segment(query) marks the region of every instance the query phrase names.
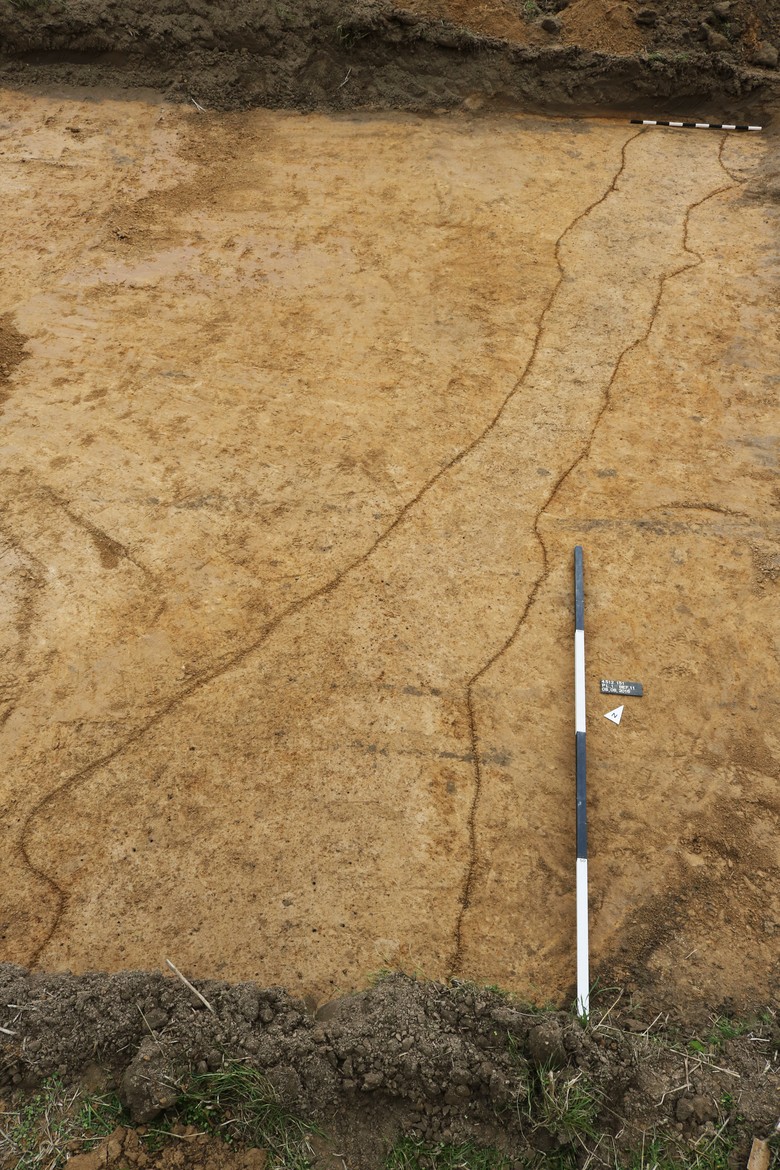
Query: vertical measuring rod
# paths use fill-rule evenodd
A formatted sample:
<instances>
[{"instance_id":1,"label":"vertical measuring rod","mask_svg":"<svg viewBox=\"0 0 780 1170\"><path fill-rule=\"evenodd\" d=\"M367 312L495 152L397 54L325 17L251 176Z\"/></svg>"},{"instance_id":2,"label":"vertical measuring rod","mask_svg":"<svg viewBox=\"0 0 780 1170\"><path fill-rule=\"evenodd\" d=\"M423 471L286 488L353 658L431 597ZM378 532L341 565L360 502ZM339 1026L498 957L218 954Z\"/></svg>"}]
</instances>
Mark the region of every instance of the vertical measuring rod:
<instances>
[{"instance_id":1,"label":"vertical measuring rod","mask_svg":"<svg viewBox=\"0 0 780 1170\"><path fill-rule=\"evenodd\" d=\"M574 550L575 606L574 662L575 668L575 747L576 769L576 930L577 952L577 1013L586 1018L589 1014L589 966L588 899L587 823L586 802L586 711L585 688L584 611L584 587L583 548L577 545Z\"/></svg>"}]
</instances>

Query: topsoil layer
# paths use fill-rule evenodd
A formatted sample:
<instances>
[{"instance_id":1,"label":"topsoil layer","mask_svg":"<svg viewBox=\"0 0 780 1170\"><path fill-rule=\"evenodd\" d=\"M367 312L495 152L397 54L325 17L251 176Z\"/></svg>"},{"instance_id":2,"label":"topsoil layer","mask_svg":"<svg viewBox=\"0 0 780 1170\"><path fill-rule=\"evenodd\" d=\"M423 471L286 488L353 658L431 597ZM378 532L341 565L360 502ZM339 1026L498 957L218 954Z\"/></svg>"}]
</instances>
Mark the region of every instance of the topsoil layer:
<instances>
[{"instance_id":1,"label":"topsoil layer","mask_svg":"<svg viewBox=\"0 0 780 1170\"><path fill-rule=\"evenodd\" d=\"M144 1126L174 1105L195 1068L218 1070L225 1061L243 1061L263 1071L282 1105L320 1124L313 1165L361 1170L382 1165L388 1149L403 1134L432 1142L488 1144L525 1166L535 1154L566 1156L573 1148L596 1165L621 1165L656 1132L704 1147L719 1132L734 1136L733 1165L743 1167L752 1134L768 1134L776 1119L780 1074L777 1051L780 1033L770 1011L753 1030L718 1021L720 1043L687 1045L671 1019L654 1017L638 1004L622 1012L611 993L594 1007L589 1029L565 1013L531 1013L497 992L467 984L443 985L394 976L361 993L331 1002L315 1012L280 989L206 981L198 985L210 1008L173 978L138 972L107 976L36 975L6 964L0 967L0 1008L5 1056L0 1086L33 1086L55 1073L71 1084L85 1075L92 1087L116 1084L133 1121ZM541 1078L553 1093L586 1089L597 1105L591 1133L571 1130L558 1111L545 1106ZM126 1167L139 1146L122 1132L83 1168ZM225 1165L198 1146L159 1165ZM229 1166L263 1165L236 1159ZM185 1148L192 1133L179 1134Z\"/></svg>"},{"instance_id":2,"label":"topsoil layer","mask_svg":"<svg viewBox=\"0 0 780 1170\"><path fill-rule=\"evenodd\" d=\"M337 110L357 108L429 110L488 100L550 110L605 106L733 119L767 119L778 95L777 49L780 44L780 12L773 0L711 4L706 0L660 0L647 8L620 0L488 0L413 0L403 9L382 0L308 0L291 5L281 0L248 0L233 4L207 4L197 0L129 0L120 7L105 0L82 0L77 4L53 0L0 0L0 77L6 84L47 85L54 83L154 88L217 110L255 106Z\"/></svg>"}]
</instances>

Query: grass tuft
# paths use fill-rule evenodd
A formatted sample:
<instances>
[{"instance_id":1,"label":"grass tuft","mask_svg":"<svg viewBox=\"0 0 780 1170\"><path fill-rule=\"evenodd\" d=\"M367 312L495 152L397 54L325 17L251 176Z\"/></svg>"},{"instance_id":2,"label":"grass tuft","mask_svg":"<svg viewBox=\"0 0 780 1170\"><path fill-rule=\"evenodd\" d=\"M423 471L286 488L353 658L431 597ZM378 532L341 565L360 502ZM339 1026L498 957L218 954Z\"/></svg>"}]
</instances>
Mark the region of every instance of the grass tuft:
<instances>
[{"instance_id":1,"label":"grass tuft","mask_svg":"<svg viewBox=\"0 0 780 1170\"><path fill-rule=\"evenodd\" d=\"M430 1143L405 1136L388 1153L385 1163L385 1170L509 1170L510 1161L494 1147L479 1147L471 1143L454 1144Z\"/></svg>"},{"instance_id":2,"label":"grass tuft","mask_svg":"<svg viewBox=\"0 0 780 1170\"><path fill-rule=\"evenodd\" d=\"M578 1140L593 1139L596 1135L596 1120L601 1104L601 1095L587 1080L580 1071L573 1075L565 1070L545 1069L538 1074L537 1090L532 1101L533 1120L548 1131L563 1145L569 1145Z\"/></svg>"},{"instance_id":3,"label":"grass tuft","mask_svg":"<svg viewBox=\"0 0 780 1170\"><path fill-rule=\"evenodd\" d=\"M748 1034L757 1026L761 1027L761 1022L734 1019L724 1016L713 1016L711 1025L703 1036L695 1036L688 1041L688 1049L693 1053L714 1056L720 1052L727 1041Z\"/></svg>"},{"instance_id":4,"label":"grass tuft","mask_svg":"<svg viewBox=\"0 0 780 1170\"><path fill-rule=\"evenodd\" d=\"M737 1139L720 1131L712 1136L703 1137L691 1146L685 1146L669 1135L656 1134L636 1152L625 1165L627 1170L729 1170L729 1158Z\"/></svg>"},{"instance_id":5,"label":"grass tuft","mask_svg":"<svg viewBox=\"0 0 780 1170\"><path fill-rule=\"evenodd\" d=\"M66 1164L75 1142L88 1147L110 1134L122 1120L123 1110L116 1095L99 1096L87 1094L77 1088L66 1088L59 1077L55 1076L44 1081L40 1091L18 1109L11 1109L0 1114L0 1162L14 1166L16 1170L56 1170Z\"/></svg>"},{"instance_id":6,"label":"grass tuft","mask_svg":"<svg viewBox=\"0 0 780 1170\"><path fill-rule=\"evenodd\" d=\"M229 1143L239 1142L264 1148L269 1153L269 1169L306 1170L310 1165L309 1137L316 1129L282 1106L272 1085L259 1071L244 1064L232 1063L217 1071L199 1074L191 1078L175 1109L176 1121L219 1135L222 1140Z\"/></svg>"}]
</instances>

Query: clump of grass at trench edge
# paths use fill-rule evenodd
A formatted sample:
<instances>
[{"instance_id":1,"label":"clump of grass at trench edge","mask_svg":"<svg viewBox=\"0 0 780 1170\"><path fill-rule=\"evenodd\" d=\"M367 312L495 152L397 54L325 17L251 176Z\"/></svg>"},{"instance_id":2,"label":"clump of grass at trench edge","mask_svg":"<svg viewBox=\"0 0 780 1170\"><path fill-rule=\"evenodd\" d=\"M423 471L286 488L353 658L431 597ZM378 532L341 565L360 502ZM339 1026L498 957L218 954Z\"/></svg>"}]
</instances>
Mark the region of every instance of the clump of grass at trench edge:
<instances>
[{"instance_id":1,"label":"clump of grass at trench edge","mask_svg":"<svg viewBox=\"0 0 780 1170\"><path fill-rule=\"evenodd\" d=\"M398 1140L385 1159L385 1170L510 1170L510 1161L494 1147L481 1147L468 1143L459 1144L431 1143L408 1137Z\"/></svg>"},{"instance_id":2,"label":"clump of grass at trench edge","mask_svg":"<svg viewBox=\"0 0 780 1170\"><path fill-rule=\"evenodd\" d=\"M533 1130L545 1129L561 1147L578 1144L583 1148L597 1136L596 1120L603 1103L602 1093L591 1084L582 1072L576 1072L547 1065L531 1073L527 1080L518 1082L516 1106L519 1118ZM515 1039L509 1034L508 1039L510 1053L518 1060L520 1055Z\"/></svg>"},{"instance_id":3,"label":"clump of grass at trench edge","mask_svg":"<svg viewBox=\"0 0 780 1170\"><path fill-rule=\"evenodd\" d=\"M601 1095L587 1080L581 1072L572 1075L570 1071L546 1068L539 1071L532 1108L534 1121L548 1131L563 1145L594 1138L596 1134L595 1122L601 1105Z\"/></svg>"},{"instance_id":4,"label":"clump of grass at trench edge","mask_svg":"<svg viewBox=\"0 0 780 1170\"><path fill-rule=\"evenodd\" d=\"M743 1020L722 1016L713 1016L711 1026L703 1036L695 1036L688 1041L688 1047L691 1052L712 1055L717 1055L722 1049L727 1041L751 1033L754 1028L761 1027L762 1020Z\"/></svg>"},{"instance_id":5,"label":"clump of grass at trench edge","mask_svg":"<svg viewBox=\"0 0 780 1170\"><path fill-rule=\"evenodd\" d=\"M734 1148L736 1140L734 1134L726 1134L720 1131L711 1136L704 1137L690 1146L683 1145L679 1140L667 1134L657 1134L649 1137L625 1164L627 1170L729 1170L729 1156Z\"/></svg>"},{"instance_id":6,"label":"clump of grass at trench edge","mask_svg":"<svg viewBox=\"0 0 780 1170\"><path fill-rule=\"evenodd\" d=\"M240 1063L230 1063L219 1070L195 1075L189 1081L176 1106L167 1114L173 1121L195 1126L218 1136L227 1143L240 1143L264 1148L269 1156L269 1170L307 1170L310 1166L310 1136L317 1131L315 1126L301 1119L280 1104L273 1086L258 1070ZM171 1131L158 1126L153 1133L162 1136Z\"/></svg>"},{"instance_id":7,"label":"clump of grass at trench edge","mask_svg":"<svg viewBox=\"0 0 780 1170\"><path fill-rule=\"evenodd\" d=\"M66 1164L76 1142L88 1148L102 1140L120 1123L123 1113L121 1104L115 1095L90 1095L79 1089L65 1086L59 1077L55 1076L44 1081L39 1092L17 1109L9 1109L0 1114L0 1165L12 1166L17 1170L56 1170Z\"/></svg>"}]
</instances>

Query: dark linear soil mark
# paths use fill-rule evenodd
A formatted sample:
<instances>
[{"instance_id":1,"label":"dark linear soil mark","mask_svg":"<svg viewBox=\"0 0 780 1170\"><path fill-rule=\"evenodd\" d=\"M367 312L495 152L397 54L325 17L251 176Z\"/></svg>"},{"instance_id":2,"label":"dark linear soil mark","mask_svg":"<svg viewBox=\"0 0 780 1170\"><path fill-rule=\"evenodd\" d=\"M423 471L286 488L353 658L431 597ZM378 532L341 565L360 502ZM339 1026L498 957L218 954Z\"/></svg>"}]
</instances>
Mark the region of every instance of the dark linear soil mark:
<instances>
[{"instance_id":1,"label":"dark linear soil mark","mask_svg":"<svg viewBox=\"0 0 780 1170\"><path fill-rule=\"evenodd\" d=\"M98 553L102 567L108 569L116 568L121 559L125 559L141 572L149 580L158 585L156 577L147 567L137 560L129 549L85 517L74 511L67 500L47 484L37 484L36 488L39 493L48 499L67 516L75 526L84 529L90 537Z\"/></svg>"},{"instance_id":2,"label":"dark linear soil mark","mask_svg":"<svg viewBox=\"0 0 780 1170\"><path fill-rule=\"evenodd\" d=\"M26 352L25 348L28 338L17 329L12 312L7 312L0 316L0 406L10 398L9 384L15 369L29 356Z\"/></svg>"},{"instance_id":3,"label":"dark linear soil mark","mask_svg":"<svg viewBox=\"0 0 780 1170\"><path fill-rule=\"evenodd\" d=\"M750 880L757 870L775 864L751 838L749 817L744 809L736 809L721 802L709 816L699 821L695 838L680 841L684 849L706 854L710 863L705 868L685 869L670 883L671 889L651 896L628 915L620 931L620 937L601 974L609 984L615 980L620 986L628 979L641 979L645 987L664 996L663 977L648 978L648 960L666 944L672 942L681 926L690 920L692 907L704 908L705 915L715 914L721 891L742 879L741 906L743 929L757 937L762 932L766 909L763 899ZM712 862L726 861L729 867L720 873ZM777 810L769 809L771 816L777 821Z\"/></svg>"},{"instance_id":4,"label":"dark linear soil mark","mask_svg":"<svg viewBox=\"0 0 780 1170\"><path fill-rule=\"evenodd\" d=\"M676 510L707 511L750 521L755 519L747 513L712 503L700 502L681 502L677 502L664 504L653 510L661 511Z\"/></svg>"},{"instance_id":5,"label":"dark linear soil mark","mask_svg":"<svg viewBox=\"0 0 780 1170\"><path fill-rule=\"evenodd\" d=\"M12 678L0 682L0 728L5 724L15 710L21 693L20 675L27 661L32 630L38 615L38 595L45 587L46 569L42 562L26 549L19 542L8 530L0 528L0 537L8 546L0 550L0 557L12 553L18 557L20 566L17 572L22 579L22 594L15 622L17 641ZM27 671L24 685L29 686L39 672Z\"/></svg>"},{"instance_id":6,"label":"dark linear soil mark","mask_svg":"<svg viewBox=\"0 0 780 1170\"><path fill-rule=\"evenodd\" d=\"M188 685L171 698L113 749L87 764L67 778L39 800L28 813L21 826L18 847L19 854L29 871L49 888L54 902L54 919L42 941L32 949L27 963L31 967L36 965L42 953L56 932L68 902L68 892L45 870L35 864L29 852L28 841L34 822L58 798L72 791L139 741L190 696L240 665L266 642L287 619L294 616L316 601L333 593L348 576L368 562L373 555L393 534L417 505L441 479L482 444L497 426L511 401L521 388L538 348L542 325L561 280L561 276L542 314L531 354L518 380L507 394L490 420L476 436L425 482L415 495L403 505L393 520L366 550L326 583L294 602L268 623L252 642L221 659L211 668L194 677ZM621 149L621 165L608 190L581 213L569 226L568 231L607 197L625 166L625 149L629 142L645 133L644 129L631 135ZM556 251L563 238L564 232L556 245Z\"/></svg>"},{"instance_id":7,"label":"dark linear soil mark","mask_svg":"<svg viewBox=\"0 0 780 1170\"><path fill-rule=\"evenodd\" d=\"M546 549L540 540L543 556L543 571L532 587L519 619L508 638L482 666L467 681L466 695L471 753L474 763L474 794L467 821L469 837L469 863L464 881L460 909L454 932L454 948L449 968L450 975L457 975L461 969L463 957L462 929L464 917L471 903L476 876L478 861L476 842L476 819L482 792L482 774L476 718L473 702L473 690L475 685L513 643L522 626L539 589L548 571ZM560 249L567 235L614 191L626 165L626 151L629 144L646 132L642 129L632 135L622 146L620 165L609 186L602 195L574 218L555 241L554 258L560 273L540 317L530 357L518 381L513 388L512 397L522 387L534 364L544 334L545 322L554 304L564 279L565 271L560 258ZM534 522L533 531L539 540L536 526L540 515L550 503L563 480L559 479Z\"/></svg>"},{"instance_id":8,"label":"dark linear soil mark","mask_svg":"<svg viewBox=\"0 0 780 1170\"><path fill-rule=\"evenodd\" d=\"M687 207L683 221L683 250L695 259L661 276L646 330L620 353L611 374L598 414L581 450L556 480L547 498L537 513L532 528L542 554L542 569L533 586L517 621L506 640L469 681L467 689L467 705L475 775L475 790L469 817L469 863L464 884L461 907L455 929L454 950L449 973L456 976L462 968L464 956L463 923L472 902L479 868L476 825L483 784L478 732L473 699L473 687L515 643L550 573L548 549L540 528L541 521L567 480L589 455L597 432L604 417L611 407L613 386L624 360L636 349L646 343L653 329L667 282L701 264L704 258L688 245L689 223L691 213L706 202L739 184L735 182L716 189ZM559 256L560 245L567 234L591 211L612 193L625 167L625 151L630 142L641 135L642 130L624 144L621 165L610 187L599 200L573 221L556 242L555 256L560 272L559 280L543 312L532 357L521 378L521 382L526 378L536 354L545 319L551 308L564 277L564 271ZM718 160L723 170L732 177L722 161L722 153L725 142L725 134L719 146Z\"/></svg>"}]
</instances>

